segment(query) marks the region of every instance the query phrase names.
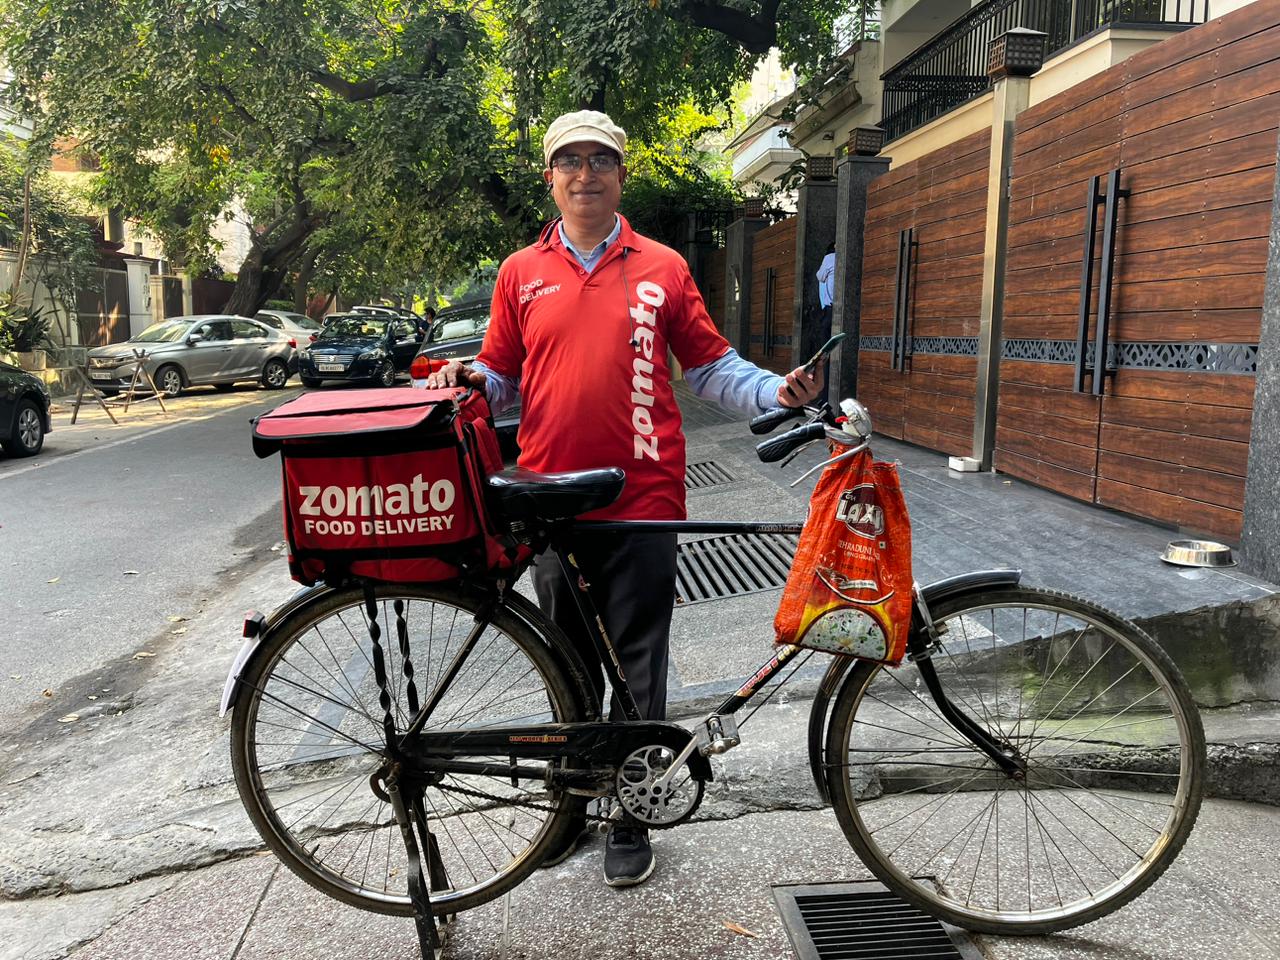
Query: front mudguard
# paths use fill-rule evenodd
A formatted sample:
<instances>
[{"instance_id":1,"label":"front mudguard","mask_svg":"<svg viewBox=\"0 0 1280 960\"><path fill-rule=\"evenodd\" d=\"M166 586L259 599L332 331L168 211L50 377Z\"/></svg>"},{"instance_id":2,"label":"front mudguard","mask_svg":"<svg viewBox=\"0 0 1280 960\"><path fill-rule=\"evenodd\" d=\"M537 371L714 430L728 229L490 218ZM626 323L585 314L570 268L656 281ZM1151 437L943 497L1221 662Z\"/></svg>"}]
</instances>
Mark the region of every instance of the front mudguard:
<instances>
[{"instance_id":1,"label":"front mudguard","mask_svg":"<svg viewBox=\"0 0 1280 960\"><path fill-rule=\"evenodd\" d=\"M855 658L847 656L837 656L832 661L822 679L812 705L808 725L808 744L811 773L817 793L824 803L831 803L827 782L827 765L825 751L827 725L832 701ZM942 602L967 593L1018 586L1021 576L1021 570L991 570L973 572L935 582L922 588L920 592L927 610ZM917 605L913 610L912 633L918 636L925 628L922 612ZM917 645L909 642L909 647Z\"/></svg>"}]
</instances>

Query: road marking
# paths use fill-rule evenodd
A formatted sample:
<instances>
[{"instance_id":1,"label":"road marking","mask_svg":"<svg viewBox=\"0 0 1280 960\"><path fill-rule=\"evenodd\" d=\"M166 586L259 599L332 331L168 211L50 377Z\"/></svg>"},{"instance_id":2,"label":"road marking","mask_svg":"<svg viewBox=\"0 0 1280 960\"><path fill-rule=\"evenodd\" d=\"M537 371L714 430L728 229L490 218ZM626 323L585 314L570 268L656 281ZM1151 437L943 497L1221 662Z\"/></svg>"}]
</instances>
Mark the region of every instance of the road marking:
<instances>
[{"instance_id":1,"label":"road marking","mask_svg":"<svg viewBox=\"0 0 1280 960\"><path fill-rule=\"evenodd\" d=\"M66 454L49 457L43 461L37 461L9 471L0 471L0 481L12 478L87 454L106 450L193 423L201 422L223 414L238 410L255 402L260 402L263 398L255 397L201 416L193 416L101 444L88 447Z\"/></svg>"}]
</instances>

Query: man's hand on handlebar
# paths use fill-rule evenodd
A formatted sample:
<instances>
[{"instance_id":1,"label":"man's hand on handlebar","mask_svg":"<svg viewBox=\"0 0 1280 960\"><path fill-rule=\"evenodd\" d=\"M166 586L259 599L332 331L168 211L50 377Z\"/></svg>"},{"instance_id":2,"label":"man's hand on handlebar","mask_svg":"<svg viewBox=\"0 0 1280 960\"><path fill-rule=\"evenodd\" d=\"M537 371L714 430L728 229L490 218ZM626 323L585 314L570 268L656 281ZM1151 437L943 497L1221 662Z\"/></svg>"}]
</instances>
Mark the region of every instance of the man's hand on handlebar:
<instances>
[{"instance_id":1,"label":"man's hand on handlebar","mask_svg":"<svg viewBox=\"0 0 1280 960\"><path fill-rule=\"evenodd\" d=\"M790 408L799 408L812 401L821 395L825 384L824 375L826 364L824 360L819 363L812 374L806 371L804 367L799 367L787 374L785 384L778 390L776 399L779 406Z\"/></svg>"},{"instance_id":2,"label":"man's hand on handlebar","mask_svg":"<svg viewBox=\"0 0 1280 960\"><path fill-rule=\"evenodd\" d=\"M440 388L456 386L467 386L484 393L486 384L485 375L457 360L451 360L444 367L428 376L426 382L427 388Z\"/></svg>"}]
</instances>

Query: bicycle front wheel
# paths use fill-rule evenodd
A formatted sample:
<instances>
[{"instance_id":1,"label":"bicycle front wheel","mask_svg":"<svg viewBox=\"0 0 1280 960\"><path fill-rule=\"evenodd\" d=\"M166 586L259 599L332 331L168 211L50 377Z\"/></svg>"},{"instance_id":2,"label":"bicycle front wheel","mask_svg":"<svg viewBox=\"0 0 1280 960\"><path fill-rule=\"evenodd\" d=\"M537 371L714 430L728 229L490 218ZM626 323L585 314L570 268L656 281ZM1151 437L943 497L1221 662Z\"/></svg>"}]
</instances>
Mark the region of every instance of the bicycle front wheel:
<instances>
[{"instance_id":1,"label":"bicycle front wheel","mask_svg":"<svg viewBox=\"0 0 1280 960\"><path fill-rule=\"evenodd\" d=\"M931 611L941 631L940 646L931 658L946 697L1021 762L1022 769L1010 775L945 719L915 667L859 663L849 675L834 709L827 739L828 780L837 816L847 837L872 872L900 895L941 919L974 931L1035 936L1090 922L1121 907L1153 883L1176 857L1191 829L1199 809L1205 767L1203 727L1184 681L1169 657L1137 626L1094 604L1047 590L1015 587L959 597Z\"/></svg>"},{"instance_id":2,"label":"bicycle front wheel","mask_svg":"<svg viewBox=\"0 0 1280 960\"><path fill-rule=\"evenodd\" d=\"M232 762L240 797L263 839L293 872L325 893L351 905L381 913L410 915L407 856L385 783L392 766L386 744L385 711L389 706L396 734L403 734L412 718L410 687L419 705L438 698L426 731L580 720L581 706L546 644L526 622L500 606L488 612L488 622L464 660L457 657L476 624L482 599L449 586L386 585L375 588L385 684L380 684L361 587L332 591L288 616L242 676L243 688L232 718ZM571 826L571 798L540 783L477 775L445 774L422 790L421 803L449 880L449 888L431 891L432 910L440 915L468 909L496 897L525 878Z\"/></svg>"}]
</instances>

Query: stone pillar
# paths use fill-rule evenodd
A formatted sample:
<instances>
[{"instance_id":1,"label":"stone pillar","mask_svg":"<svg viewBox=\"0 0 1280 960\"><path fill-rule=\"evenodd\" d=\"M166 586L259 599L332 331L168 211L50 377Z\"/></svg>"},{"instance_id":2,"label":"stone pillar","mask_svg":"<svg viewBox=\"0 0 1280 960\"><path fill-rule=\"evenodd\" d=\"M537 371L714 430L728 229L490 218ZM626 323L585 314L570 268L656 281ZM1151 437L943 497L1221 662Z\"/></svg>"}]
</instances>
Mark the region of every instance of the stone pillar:
<instances>
[{"instance_id":1,"label":"stone pillar","mask_svg":"<svg viewBox=\"0 0 1280 960\"><path fill-rule=\"evenodd\" d=\"M1270 233L1266 279L1263 302L1245 494L1241 548L1242 569L1270 582L1280 582L1280 472L1275 468L1280 461L1280 165L1278 161Z\"/></svg>"},{"instance_id":2,"label":"stone pillar","mask_svg":"<svg viewBox=\"0 0 1280 960\"><path fill-rule=\"evenodd\" d=\"M146 260L125 258L130 335L135 336L153 323L151 274L151 262Z\"/></svg>"},{"instance_id":3,"label":"stone pillar","mask_svg":"<svg viewBox=\"0 0 1280 960\"><path fill-rule=\"evenodd\" d=\"M193 282L189 273L184 270L180 275L182 292L182 309L184 317L194 314L193 290Z\"/></svg>"},{"instance_id":4,"label":"stone pillar","mask_svg":"<svg viewBox=\"0 0 1280 960\"><path fill-rule=\"evenodd\" d=\"M838 185L835 180L809 180L800 186L797 209L795 293L793 303L792 368L803 364L818 350L830 335L830 327L822 322L816 273L828 248L836 239Z\"/></svg>"},{"instance_id":5,"label":"stone pillar","mask_svg":"<svg viewBox=\"0 0 1280 960\"><path fill-rule=\"evenodd\" d=\"M984 471L991 468L994 443L999 381L999 363L1002 346L1003 305L1009 206L1009 186L1013 149L1014 119L1029 103L1030 77L1009 76L996 80L994 87L992 135L989 168L982 282L972 457Z\"/></svg>"},{"instance_id":6,"label":"stone pillar","mask_svg":"<svg viewBox=\"0 0 1280 960\"><path fill-rule=\"evenodd\" d=\"M982 470L991 470L994 447L999 383L999 364L1003 341L1002 330L1005 269L1006 263L1010 181L1016 116L1029 106L1030 79L1043 62L1045 34L1024 28L1014 28L992 40L988 49L988 75L993 80L992 129L989 165L975 398L975 415L972 456Z\"/></svg>"},{"instance_id":7,"label":"stone pillar","mask_svg":"<svg viewBox=\"0 0 1280 960\"><path fill-rule=\"evenodd\" d=\"M148 284L150 292L150 307L152 323L159 322L165 319L164 310L164 279L162 275L153 274L148 277Z\"/></svg>"},{"instance_id":8,"label":"stone pillar","mask_svg":"<svg viewBox=\"0 0 1280 960\"><path fill-rule=\"evenodd\" d=\"M888 171L891 159L887 157L848 156L837 166L836 269L831 335L842 332L847 334L838 351L832 356L828 370L828 379L832 386L830 395L838 399L857 396L857 374L860 343L860 313L864 236L868 189L874 179Z\"/></svg>"},{"instance_id":9,"label":"stone pillar","mask_svg":"<svg viewBox=\"0 0 1280 960\"><path fill-rule=\"evenodd\" d=\"M743 357L747 357L749 348L751 265L754 235L767 226L767 221L761 217L738 219L726 228L725 289L725 335L735 350Z\"/></svg>"}]
</instances>

